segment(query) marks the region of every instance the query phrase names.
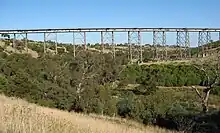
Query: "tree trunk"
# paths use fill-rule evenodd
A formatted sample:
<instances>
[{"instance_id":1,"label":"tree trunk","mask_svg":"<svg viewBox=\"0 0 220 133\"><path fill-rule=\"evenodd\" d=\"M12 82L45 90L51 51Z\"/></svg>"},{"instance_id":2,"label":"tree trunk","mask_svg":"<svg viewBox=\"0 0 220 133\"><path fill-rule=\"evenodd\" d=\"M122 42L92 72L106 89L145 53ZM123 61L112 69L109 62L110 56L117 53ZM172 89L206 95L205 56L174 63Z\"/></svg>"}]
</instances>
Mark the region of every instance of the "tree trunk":
<instances>
[{"instance_id":1,"label":"tree trunk","mask_svg":"<svg viewBox=\"0 0 220 133\"><path fill-rule=\"evenodd\" d=\"M204 96L202 107L203 105L203 111L204 113L208 112L208 102L209 96L211 89L212 88L207 88L205 91L205 98Z\"/></svg>"},{"instance_id":2,"label":"tree trunk","mask_svg":"<svg viewBox=\"0 0 220 133\"><path fill-rule=\"evenodd\" d=\"M211 89L212 88L208 88L203 92L205 92L205 96L203 97L195 86L192 86L193 90L194 88L197 94L201 100L202 108L203 108L203 112L206 113L208 112L208 102L209 96Z\"/></svg>"},{"instance_id":3,"label":"tree trunk","mask_svg":"<svg viewBox=\"0 0 220 133\"><path fill-rule=\"evenodd\" d=\"M206 113L208 112L208 103L203 102L202 106L203 108L203 112Z\"/></svg>"}]
</instances>

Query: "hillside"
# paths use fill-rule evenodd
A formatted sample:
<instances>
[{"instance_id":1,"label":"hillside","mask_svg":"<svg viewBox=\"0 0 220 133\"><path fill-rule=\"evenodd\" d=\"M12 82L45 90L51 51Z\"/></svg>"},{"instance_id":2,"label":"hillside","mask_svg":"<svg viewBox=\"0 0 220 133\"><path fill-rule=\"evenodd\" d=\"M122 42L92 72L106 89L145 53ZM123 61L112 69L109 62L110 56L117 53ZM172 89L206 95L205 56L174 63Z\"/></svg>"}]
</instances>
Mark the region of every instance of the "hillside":
<instances>
[{"instance_id":1,"label":"hillside","mask_svg":"<svg viewBox=\"0 0 220 133\"><path fill-rule=\"evenodd\" d=\"M38 52L35 51L29 48L25 49L27 48L17 49L12 47L12 45L6 45L5 42L4 42L0 40L0 47L3 51L4 53L8 54L8 55L13 53L24 54L29 54L34 58L38 58L39 56Z\"/></svg>"},{"instance_id":2,"label":"hillside","mask_svg":"<svg viewBox=\"0 0 220 133\"><path fill-rule=\"evenodd\" d=\"M133 122L129 121L125 121L118 119L114 118L113 117L111 121L107 119L108 117L92 116L74 113L70 113L63 111L38 106L34 104L26 103L28 102L15 98L10 98L0 95L0 132L3 133L77 133L135 133L172 133L168 131L154 127L146 126Z\"/></svg>"},{"instance_id":3,"label":"hillside","mask_svg":"<svg viewBox=\"0 0 220 133\"><path fill-rule=\"evenodd\" d=\"M200 127L205 124L212 127L208 132L212 132L220 127L217 121L209 120L198 121L193 118L200 117L202 113L209 114L220 111L220 80L218 74L219 70L217 66L218 61L215 54L202 58L194 58L185 62L179 61L155 62L144 65L140 65L136 63L129 63L128 55L118 51L115 58L109 53L101 53L94 50L84 50L79 47L75 58L73 52L73 47L67 44L65 49L59 49L58 54L54 54L54 45L47 45L50 50L46 53L43 53L42 43L31 43L28 44L29 49L37 52L39 56L36 59L32 54L11 52L7 54L5 47L0 49L0 93L10 97L18 97L32 103L42 106L59 109L64 111L101 115L112 117L124 118L138 122L147 125L155 125L169 129L183 131L189 133L196 130L203 130L207 127ZM207 89L211 86L211 90L208 96L207 105L204 106L203 99L207 93ZM17 48L23 48L23 44ZM215 87L210 84L215 83ZM58 46L62 48L61 44ZM206 106L207 108L203 111Z\"/></svg>"}]
</instances>

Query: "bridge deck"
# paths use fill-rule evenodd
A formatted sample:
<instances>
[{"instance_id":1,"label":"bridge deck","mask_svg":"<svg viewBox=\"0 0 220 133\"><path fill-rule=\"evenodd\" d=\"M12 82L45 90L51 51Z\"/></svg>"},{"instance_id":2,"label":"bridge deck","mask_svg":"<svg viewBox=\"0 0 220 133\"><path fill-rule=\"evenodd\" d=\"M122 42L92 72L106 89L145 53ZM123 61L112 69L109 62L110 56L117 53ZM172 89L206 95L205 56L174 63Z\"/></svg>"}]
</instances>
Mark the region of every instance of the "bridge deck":
<instances>
[{"instance_id":1,"label":"bridge deck","mask_svg":"<svg viewBox=\"0 0 220 133\"><path fill-rule=\"evenodd\" d=\"M138 32L136 31L145 32L161 31L170 32L175 32L180 31L185 32L183 31L192 32L199 32L203 31L214 32L220 32L220 28L54 28L52 29L21 29L15 30L17 29L9 30L0 30L0 34L13 34L30 33L60 33L77 32L129 32L127 31L134 32Z\"/></svg>"}]
</instances>

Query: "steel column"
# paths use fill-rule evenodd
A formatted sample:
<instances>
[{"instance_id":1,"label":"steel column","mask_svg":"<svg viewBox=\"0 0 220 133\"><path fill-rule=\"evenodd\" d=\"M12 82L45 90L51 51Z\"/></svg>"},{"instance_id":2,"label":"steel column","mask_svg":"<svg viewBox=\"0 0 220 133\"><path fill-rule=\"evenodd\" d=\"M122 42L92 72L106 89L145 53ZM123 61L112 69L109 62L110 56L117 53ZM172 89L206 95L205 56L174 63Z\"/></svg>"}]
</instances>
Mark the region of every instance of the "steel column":
<instances>
[{"instance_id":1,"label":"steel column","mask_svg":"<svg viewBox=\"0 0 220 133\"><path fill-rule=\"evenodd\" d=\"M153 42L154 52L152 53L154 53L153 57L154 59L158 59L157 45L156 37L157 39L156 31L153 31Z\"/></svg>"},{"instance_id":2,"label":"steel column","mask_svg":"<svg viewBox=\"0 0 220 133\"><path fill-rule=\"evenodd\" d=\"M166 43L166 32L164 31L160 32L162 31L153 31L153 44L155 51L154 55L155 57L153 58L157 59L161 59L159 58L165 59L167 58L167 54ZM163 46L161 47L162 49L161 51L156 48L159 46Z\"/></svg>"},{"instance_id":3,"label":"steel column","mask_svg":"<svg viewBox=\"0 0 220 133\"><path fill-rule=\"evenodd\" d=\"M219 33L219 42L220 40L220 31Z\"/></svg>"},{"instance_id":4,"label":"steel column","mask_svg":"<svg viewBox=\"0 0 220 133\"><path fill-rule=\"evenodd\" d=\"M207 32L206 34L208 35L206 35L207 41L206 53L205 51L207 57L207 54L211 54L213 53L209 53L209 49L212 49L212 44L210 44L211 42L211 32Z\"/></svg>"},{"instance_id":5,"label":"steel column","mask_svg":"<svg viewBox=\"0 0 220 133\"><path fill-rule=\"evenodd\" d=\"M44 53L46 53L46 33L44 33Z\"/></svg>"},{"instance_id":6,"label":"steel column","mask_svg":"<svg viewBox=\"0 0 220 133\"><path fill-rule=\"evenodd\" d=\"M73 31L73 38L72 42L73 48L73 53L74 59L76 56L76 48L75 44L76 46L75 39L75 35Z\"/></svg>"},{"instance_id":7,"label":"steel column","mask_svg":"<svg viewBox=\"0 0 220 133\"><path fill-rule=\"evenodd\" d=\"M140 52L141 36L140 31L134 31L130 32L129 30L128 35L128 43L130 47L129 48L130 54L129 52L130 56L130 60L135 59L138 61L140 61Z\"/></svg>"},{"instance_id":8,"label":"steel column","mask_svg":"<svg viewBox=\"0 0 220 133\"><path fill-rule=\"evenodd\" d=\"M166 40L166 32L164 30L162 36L163 37L162 41L163 51L162 55L162 59L167 59L167 53Z\"/></svg>"},{"instance_id":9,"label":"steel column","mask_svg":"<svg viewBox=\"0 0 220 133\"><path fill-rule=\"evenodd\" d=\"M104 40L103 31L101 31L101 43L102 51L104 54Z\"/></svg>"},{"instance_id":10,"label":"steel column","mask_svg":"<svg viewBox=\"0 0 220 133\"><path fill-rule=\"evenodd\" d=\"M111 48L113 51L113 57L115 54L115 50L114 46L115 48L114 43L114 32L112 32L114 31L110 32L106 31L108 32L101 32L101 39L102 51L104 54L104 49L106 44L106 48Z\"/></svg>"},{"instance_id":11,"label":"steel column","mask_svg":"<svg viewBox=\"0 0 220 133\"><path fill-rule=\"evenodd\" d=\"M128 57L129 55L129 60L132 61L132 51L131 38L130 31L128 31L128 40L129 50Z\"/></svg>"},{"instance_id":12,"label":"steel column","mask_svg":"<svg viewBox=\"0 0 220 133\"><path fill-rule=\"evenodd\" d=\"M187 53L190 52L189 49L190 45L189 36L189 32L185 31L186 32L177 31L177 47L179 48L177 48L179 52L175 53L177 54L177 58L179 54L181 59L184 58L182 57L186 58L191 55L189 54L191 53Z\"/></svg>"},{"instance_id":13,"label":"steel column","mask_svg":"<svg viewBox=\"0 0 220 133\"><path fill-rule=\"evenodd\" d=\"M114 37L114 32L112 31L111 35L112 33L112 40L113 52L113 58L115 58L116 54L116 50L115 49L116 45Z\"/></svg>"},{"instance_id":14,"label":"steel column","mask_svg":"<svg viewBox=\"0 0 220 133\"><path fill-rule=\"evenodd\" d=\"M176 52L176 57L177 59L179 55L180 57L181 59L182 57L182 49L181 51L182 44L182 40L184 40L181 35L181 32L177 31L177 51L179 52Z\"/></svg>"},{"instance_id":15,"label":"steel column","mask_svg":"<svg viewBox=\"0 0 220 133\"><path fill-rule=\"evenodd\" d=\"M203 58L204 54L204 47L203 46L205 42L204 39L204 35L203 34L205 33L200 31L198 37L198 51L197 55L198 53L197 57L200 57L200 54Z\"/></svg>"},{"instance_id":16,"label":"steel column","mask_svg":"<svg viewBox=\"0 0 220 133\"><path fill-rule=\"evenodd\" d=\"M220 50L217 50L218 62L218 72L220 69ZM220 41L220 33L219 31L218 37L218 41Z\"/></svg>"},{"instance_id":17,"label":"steel column","mask_svg":"<svg viewBox=\"0 0 220 133\"><path fill-rule=\"evenodd\" d=\"M28 53L28 42L27 37L27 33L25 33L25 44L26 50Z\"/></svg>"},{"instance_id":18,"label":"steel column","mask_svg":"<svg viewBox=\"0 0 220 133\"><path fill-rule=\"evenodd\" d=\"M86 36L86 32L82 32L84 33L84 50L88 49L87 48Z\"/></svg>"},{"instance_id":19,"label":"steel column","mask_svg":"<svg viewBox=\"0 0 220 133\"><path fill-rule=\"evenodd\" d=\"M190 44L190 37L189 32L186 31L185 34L185 57L189 56L188 57L190 58L191 57ZM188 56L187 54L188 52Z\"/></svg>"},{"instance_id":20,"label":"steel column","mask_svg":"<svg viewBox=\"0 0 220 133\"><path fill-rule=\"evenodd\" d=\"M217 50L218 60L218 72L220 69L220 50ZM219 31L218 38L219 36L218 41L220 41L220 33Z\"/></svg>"},{"instance_id":21,"label":"steel column","mask_svg":"<svg viewBox=\"0 0 220 133\"><path fill-rule=\"evenodd\" d=\"M58 40L57 39L57 33L55 33L55 54L59 53L58 52L57 47Z\"/></svg>"},{"instance_id":22,"label":"steel column","mask_svg":"<svg viewBox=\"0 0 220 133\"><path fill-rule=\"evenodd\" d=\"M207 55L208 49L208 44L209 44L211 39L211 35L210 32L204 31L200 31L198 37L198 58L200 53L201 57L203 57ZM206 45L206 46L204 49L204 45ZM205 49L206 48L206 51Z\"/></svg>"},{"instance_id":23,"label":"steel column","mask_svg":"<svg viewBox=\"0 0 220 133\"><path fill-rule=\"evenodd\" d=\"M211 32L207 31L206 34L206 41L207 39L206 45L207 43L206 52L205 50L206 57L209 53L209 49L213 48L212 47L212 44L210 44L211 42ZM211 54L212 54L212 53L211 52Z\"/></svg>"},{"instance_id":24,"label":"steel column","mask_svg":"<svg viewBox=\"0 0 220 133\"><path fill-rule=\"evenodd\" d=\"M13 40L13 47L16 48L16 43L15 45L16 38L16 34L12 34L14 35Z\"/></svg>"},{"instance_id":25,"label":"steel column","mask_svg":"<svg viewBox=\"0 0 220 133\"><path fill-rule=\"evenodd\" d=\"M144 62L143 61L143 52L142 49L143 51L142 47L141 38L141 34L139 30L138 33L138 44L140 48L140 63Z\"/></svg>"},{"instance_id":26,"label":"steel column","mask_svg":"<svg viewBox=\"0 0 220 133\"><path fill-rule=\"evenodd\" d=\"M73 42L75 42L76 46L79 45L81 45L85 51L87 47L85 46L87 45L86 42L86 32L73 32L74 36L73 34L74 38L73 36Z\"/></svg>"},{"instance_id":27,"label":"steel column","mask_svg":"<svg viewBox=\"0 0 220 133\"><path fill-rule=\"evenodd\" d=\"M206 32L206 34L207 42L210 43L211 39L211 32Z\"/></svg>"}]
</instances>

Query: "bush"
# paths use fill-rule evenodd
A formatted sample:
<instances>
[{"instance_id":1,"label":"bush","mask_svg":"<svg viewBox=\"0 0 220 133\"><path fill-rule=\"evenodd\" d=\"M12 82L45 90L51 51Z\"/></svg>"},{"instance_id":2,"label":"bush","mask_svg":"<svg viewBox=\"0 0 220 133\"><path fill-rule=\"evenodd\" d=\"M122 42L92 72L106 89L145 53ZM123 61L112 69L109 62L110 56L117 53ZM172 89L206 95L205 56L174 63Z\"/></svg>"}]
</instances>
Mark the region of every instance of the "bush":
<instances>
[{"instance_id":1,"label":"bush","mask_svg":"<svg viewBox=\"0 0 220 133\"><path fill-rule=\"evenodd\" d=\"M6 78L0 74L0 92L4 92L7 88L8 84L8 82Z\"/></svg>"},{"instance_id":2,"label":"bush","mask_svg":"<svg viewBox=\"0 0 220 133\"><path fill-rule=\"evenodd\" d=\"M218 86L214 88L213 91L211 91L212 94L220 96L220 86Z\"/></svg>"},{"instance_id":3,"label":"bush","mask_svg":"<svg viewBox=\"0 0 220 133\"><path fill-rule=\"evenodd\" d=\"M130 102L126 99L124 99L122 100L117 103L118 115L124 118L129 117L131 112L131 106L132 106Z\"/></svg>"}]
</instances>

